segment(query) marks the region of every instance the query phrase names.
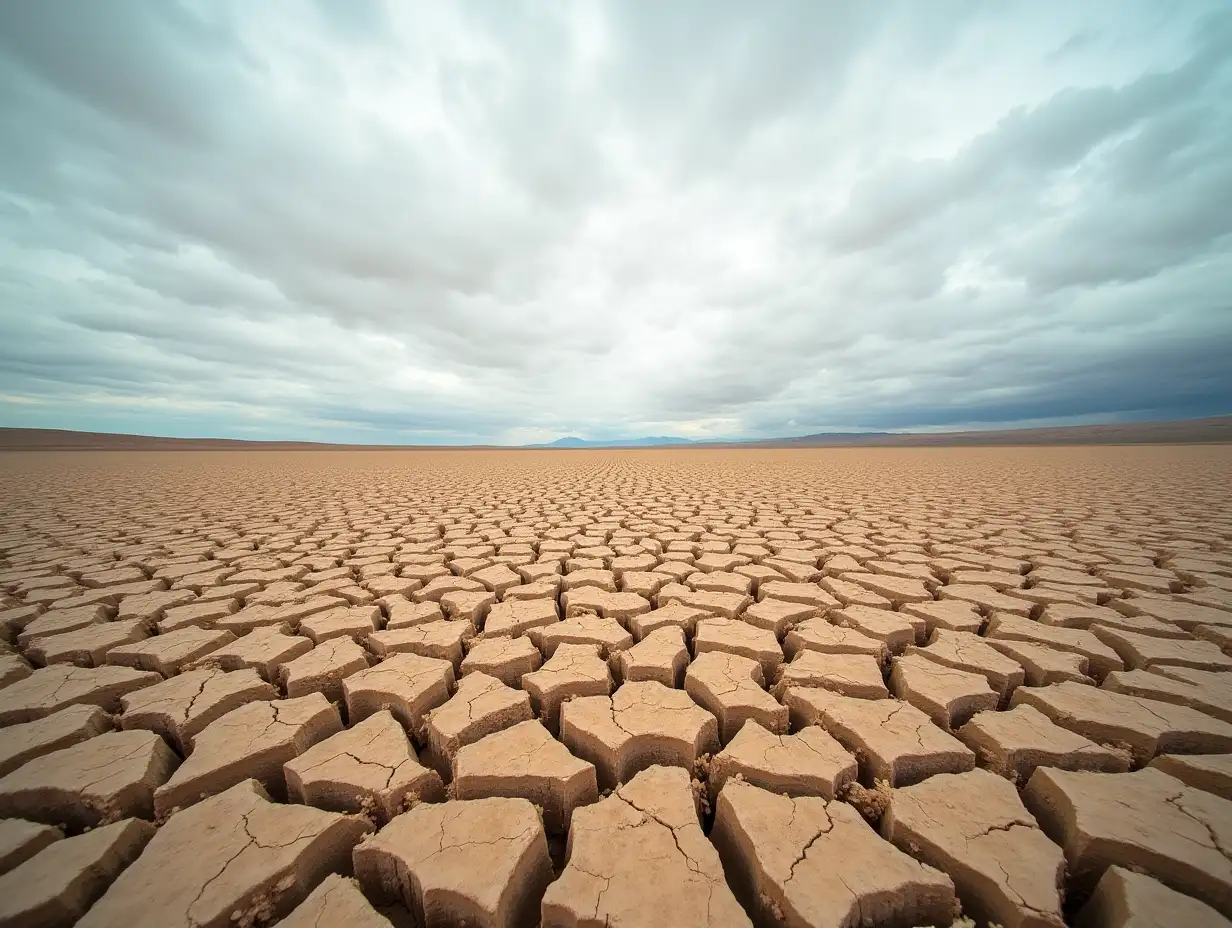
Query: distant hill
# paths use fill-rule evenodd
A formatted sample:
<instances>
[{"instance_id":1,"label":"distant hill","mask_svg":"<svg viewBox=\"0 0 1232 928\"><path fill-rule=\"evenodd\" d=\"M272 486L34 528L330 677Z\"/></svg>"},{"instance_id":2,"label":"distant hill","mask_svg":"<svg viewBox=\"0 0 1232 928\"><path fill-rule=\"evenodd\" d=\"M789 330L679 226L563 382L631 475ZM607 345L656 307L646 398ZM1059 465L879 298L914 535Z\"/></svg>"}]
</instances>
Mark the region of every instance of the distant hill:
<instances>
[{"instance_id":1,"label":"distant hill","mask_svg":"<svg viewBox=\"0 0 1232 928\"><path fill-rule=\"evenodd\" d=\"M183 438L47 429L0 428L0 451L80 451L95 450L118 451L209 451L220 450L253 451L299 450L304 451L361 450L442 450L441 446L347 444L303 441L276 441L209 438ZM469 448L495 448L499 446L474 445Z\"/></svg>"},{"instance_id":2,"label":"distant hill","mask_svg":"<svg viewBox=\"0 0 1232 928\"><path fill-rule=\"evenodd\" d=\"M926 433L822 433L797 437L738 443L738 447L771 447L776 448L846 446L990 446L1043 445L1232 443L1232 415L1188 420L1126 423L1022 429L980 430Z\"/></svg>"},{"instance_id":3,"label":"distant hill","mask_svg":"<svg viewBox=\"0 0 1232 928\"><path fill-rule=\"evenodd\" d=\"M985 446L1044 445L1175 444L1232 443L1232 415L1190 420L1024 429L922 433L869 432L865 433L836 432L777 439L740 442L700 442L677 437L659 436L607 441L589 441L572 435L546 444L524 446L520 449L488 445L474 446L349 445L308 442L284 442L202 438L178 438L42 429L0 428L0 451L172 450L187 451L222 450L256 451L273 450L425 450L444 451L459 447L497 450L637 448L752 448Z\"/></svg>"},{"instance_id":4,"label":"distant hill","mask_svg":"<svg viewBox=\"0 0 1232 928\"><path fill-rule=\"evenodd\" d=\"M526 448L595 448L618 447L648 447L668 445L686 445L696 443L691 440L678 437L664 436L659 436L630 439L599 441L590 441L574 436L568 436L549 443L525 445Z\"/></svg>"}]
</instances>

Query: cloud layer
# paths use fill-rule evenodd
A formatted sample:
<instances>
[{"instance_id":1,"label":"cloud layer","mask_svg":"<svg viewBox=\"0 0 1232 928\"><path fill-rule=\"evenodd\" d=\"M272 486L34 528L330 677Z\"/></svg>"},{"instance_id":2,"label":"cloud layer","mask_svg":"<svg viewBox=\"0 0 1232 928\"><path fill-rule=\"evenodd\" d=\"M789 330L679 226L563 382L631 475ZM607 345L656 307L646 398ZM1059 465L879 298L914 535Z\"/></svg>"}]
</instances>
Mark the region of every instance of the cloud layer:
<instances>
[{"instance_id":1,"label":"cloud layer","mask_svg":"<svg viewBox=\"0 0 1232 928\"><path fill-rule=\"evenodd\" d=\"M0 423L181 435L435 443L676 434L691 437L762 437L851 428L890 429L1208 415L1232 410L1232 17L1225 3L986 4L500 3L457 4L144 2L108 3L0 4Z\"/></svg>"}]
</instances>

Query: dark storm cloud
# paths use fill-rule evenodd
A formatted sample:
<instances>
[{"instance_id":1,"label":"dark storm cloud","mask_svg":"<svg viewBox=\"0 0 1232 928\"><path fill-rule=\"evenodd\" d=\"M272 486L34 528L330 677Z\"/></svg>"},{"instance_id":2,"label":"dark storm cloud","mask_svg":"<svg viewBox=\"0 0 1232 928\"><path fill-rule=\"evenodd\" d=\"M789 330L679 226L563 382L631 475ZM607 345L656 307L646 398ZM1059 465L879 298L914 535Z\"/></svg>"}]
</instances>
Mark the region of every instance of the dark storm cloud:
<instances>
[{"instance_id":1,"label":"dark storm cloud","mask_svg":"<svg viewBox=\"0 0 1232 928\"><path fill-rule=\"evenodd\" d=\"M832 428L907 428L1074 418L1201 415L1232 409L1232 160L1232 19L1218 3L1067 5L488 3L419 7L379 3L151 3L4 4L0 13L0 423L176 433L377 441L536 441L574 432L594 437L647 434L754 437Z\"/></svg>"}]
</instances>

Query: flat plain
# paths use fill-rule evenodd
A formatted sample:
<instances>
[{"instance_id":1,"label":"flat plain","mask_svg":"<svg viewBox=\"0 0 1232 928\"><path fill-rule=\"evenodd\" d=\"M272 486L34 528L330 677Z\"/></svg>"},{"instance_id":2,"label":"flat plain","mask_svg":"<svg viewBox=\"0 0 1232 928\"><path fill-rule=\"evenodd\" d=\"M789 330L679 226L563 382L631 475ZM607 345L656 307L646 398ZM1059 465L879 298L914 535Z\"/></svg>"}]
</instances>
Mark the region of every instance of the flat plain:
<instances>
[{"instance_id":1,"label":"flat plain","mask_svg":"<svg viewBox=\"0 0 1232 928\"><path fill-rule=\"evenodd\" d=\"M777 925L888 928L918 925L1084 926L1229 925L1232 918L1232 445L760 450L8 452L0 455L0 926Z\"/></svg>"}]
</instances>

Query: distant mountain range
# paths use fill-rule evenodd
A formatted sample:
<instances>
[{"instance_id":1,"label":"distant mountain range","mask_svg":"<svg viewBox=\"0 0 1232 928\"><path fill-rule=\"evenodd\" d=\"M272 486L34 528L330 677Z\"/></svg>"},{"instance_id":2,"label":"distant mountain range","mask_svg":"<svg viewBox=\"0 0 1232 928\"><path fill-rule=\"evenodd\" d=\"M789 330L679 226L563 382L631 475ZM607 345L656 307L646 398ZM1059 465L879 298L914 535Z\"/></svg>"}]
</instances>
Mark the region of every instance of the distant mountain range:
<instances>
[{"instance_id":1,"label":"distant mountain range","mask_svg":"<svg viewBox=\"0 0 1232 928\"><path fill-rule=\"evenodd\" d=\"M632 439L588 440L571 435L548 443L523 445L519 447L538 449L559 448L604 448L627 447L650 447L684 445L709 446L784 444L863 444L899 434L887 432L829 432L795 438L760 440L713 439L699 440L670 436L651 436Z\"/></svg>"},{"instance_id":2,"label":"distant mountain range","mask_svg":"<svg viewBox=\"0 0 1232 928\"><path fill-rule=\"evenodd\" d=\"M617 447L645 447L671 445L681 445L696 444L693 440L678 437L666 436L654 436L631 439L601 440L590 441L574 436L567 436L548 443L533 444L522 446L528 448L594 448Z\"/></svg>"},{"instance_id":3,"label":"distant mountain range","mask_svg":"<svg viewBox=\"0 0 1232 928\"><path fill-rule=\"evenodd\" d=\"M453 448L488 448L493 450L639 448L669 447L710 448L907 447L934 446L996 446L1232 443L1232 415L1199 419L1023 429L913 433L877 432L833 432L786 438L744 441L697 441L668 435L603 441L570 436L548 443L516 447L484 445L476 446L353 445L287 441L281 442L205 438L189 439L42 429L0 428L0 451L171 450L402 450L447 451Z\"/></svg>"}]
</instances>

